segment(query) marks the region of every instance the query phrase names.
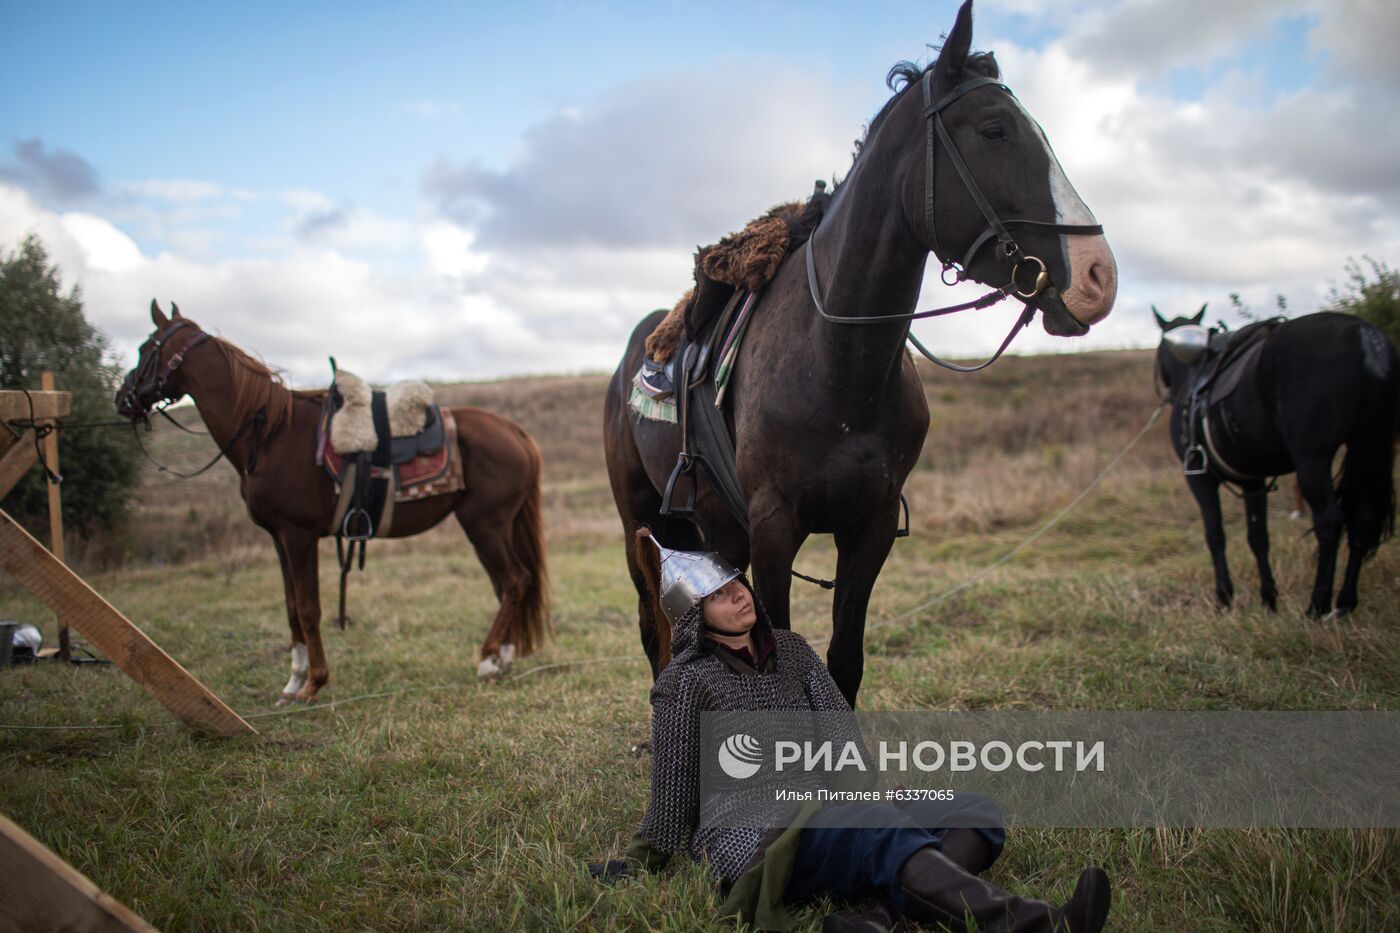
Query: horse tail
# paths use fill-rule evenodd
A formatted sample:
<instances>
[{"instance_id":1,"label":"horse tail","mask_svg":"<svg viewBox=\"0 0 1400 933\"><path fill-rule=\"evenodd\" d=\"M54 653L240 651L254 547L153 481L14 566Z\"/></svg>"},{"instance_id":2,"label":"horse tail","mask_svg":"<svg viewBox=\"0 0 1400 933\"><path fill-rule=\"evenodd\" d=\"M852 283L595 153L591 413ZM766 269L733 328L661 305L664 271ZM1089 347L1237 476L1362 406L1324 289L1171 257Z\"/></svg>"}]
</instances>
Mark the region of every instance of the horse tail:
<instances>
[{"instance_id":1,"label":"horse tail","mask_svg":"<svg viewBox=\"0 0 1400 933\"><path fill-rule=\"evenodd\" d=\"M642 524L635 532L632 544L634 560L643 578L647 594L650 598L655 628L654 636L657 640L658 658L657 671L664 669L671 656L670 646L672 633L670 623L662 608L660 600L660 555L651 528ZM648 633L643 632L644 640Z\"/></svg>"},{"instance_id":2,"label":"horse tail","mask_svg":"<svg viewBox=\"0 0 1400 933\"><path fill-rule=\"evenodd\" d=\"M536 442L522 428L519 433L530 460L525 499L513 518L511 547L517 562L528 574L529 579L520 601L520 609L508 626L507 641L518 646L522 655L528 655L543 643L552 630L548 575L541 503L542 456Z\"/></svg>"},{"instance_id":3,"label":"horse tail","mask_svg":"<svg viewBox=\"0 0 1400 933\"><path fill-rule=\"evenodd\" d=\"M1358 544L1363 559L1372 555L1381 543L1393 534L1396 515L1396 500L1393 476L1396 440L1400 435L1400 356L1381 330L1367 324L1362 333L1363 357L1360 417L1347 442L1338 491L1344 513L1350 522L1352 516L1367 516L1369 520L1360 522Z\"/></svg>"}]
</instances>

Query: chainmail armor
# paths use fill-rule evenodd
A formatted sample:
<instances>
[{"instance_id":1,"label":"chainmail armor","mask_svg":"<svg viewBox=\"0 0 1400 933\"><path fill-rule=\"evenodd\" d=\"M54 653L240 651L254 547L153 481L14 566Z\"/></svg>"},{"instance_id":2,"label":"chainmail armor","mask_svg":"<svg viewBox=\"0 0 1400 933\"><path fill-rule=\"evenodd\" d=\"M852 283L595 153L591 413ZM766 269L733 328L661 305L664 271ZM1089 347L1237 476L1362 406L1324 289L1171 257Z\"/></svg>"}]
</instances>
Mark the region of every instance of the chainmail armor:
<instances>
[{"instance_id":1,"label":"chainmail armor","mask_svg":"<svg viewBox=\"0 0 1400 933\"><path fill-rule=\"evenodd\" d=\"M700 713L716 711L850 711L822 661L802 637L786 630L773 630L761 606L756 605L758 619L753 632L771 631L775 639L774 664L770 672L741 675L713 653L702 636L703 606L697 603L673 625L672 660L652 687L652 774L650 800L638 834L656 851L671 855L685 848L695 860L709 860L711 871L724 882L737 879L758 849L766 827L725 825L724 814L755 805L753 800L740 800L736 795L704 801L708 824L700 827ZM774 821L786 807L779 804Z\"/></svg>"}]
</instances>

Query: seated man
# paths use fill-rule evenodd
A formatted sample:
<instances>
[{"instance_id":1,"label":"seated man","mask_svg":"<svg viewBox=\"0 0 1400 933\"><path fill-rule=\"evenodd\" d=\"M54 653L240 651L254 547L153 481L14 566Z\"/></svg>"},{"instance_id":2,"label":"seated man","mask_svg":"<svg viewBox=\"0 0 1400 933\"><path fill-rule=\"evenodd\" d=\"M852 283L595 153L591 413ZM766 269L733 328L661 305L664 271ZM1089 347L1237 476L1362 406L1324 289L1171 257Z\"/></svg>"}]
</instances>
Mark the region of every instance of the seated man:
<instances>
[{"instance_id":1,"label":"seated man","mask_svg":"<svg viewBox=\"0 0 1400 933\"><path fill-rule=\"evenodd\" d=\"M624 860L590 865L591 872L609 881L638 867L656 869L681 850L706 861L728 891L721 913L767 929L786 929L793 920L783 908L825 895L838 900L877 899L881 904L873 913L829 916L823 930L890 930L899 917L961 929L968 918L981 930L1097 933L1105 924L1110 902L1109 878L1097 866L1084 870L1071 900L1061 907L1010 894L976 876L999 856L1005 839L1001 829L944 829L935 822L951 814L918 807L900 809L880 803L827 804L820 820L768 828L701 825L699 719L701 712L728 710L850 711L821 660L797 633L773 629L745 578L716 555L661 551L644 528L638 532L638 556L672 628L672 659L653 686L652 784L648 809ZM681 554L684 570L663 575L657 565L658 551L668 559ZM974 798L969 806L995 809L985 798Z\"/></svg>"}]
</instances>

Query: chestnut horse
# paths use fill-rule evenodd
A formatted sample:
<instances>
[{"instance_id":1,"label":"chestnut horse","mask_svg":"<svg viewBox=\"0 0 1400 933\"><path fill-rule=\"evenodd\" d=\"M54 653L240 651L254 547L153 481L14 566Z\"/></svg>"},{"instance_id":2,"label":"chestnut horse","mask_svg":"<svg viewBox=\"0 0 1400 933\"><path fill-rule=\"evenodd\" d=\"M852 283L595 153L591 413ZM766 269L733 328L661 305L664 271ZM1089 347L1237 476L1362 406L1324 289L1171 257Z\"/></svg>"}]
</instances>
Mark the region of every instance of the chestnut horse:
<instances>
[{"instance_id":1,"label":"chestnut horse","mask_svg":"<svg viewBox=\"0 0 1400 933\"><path fill-rule=\"evenodd\" d=\"M316 444L325 391L296 391L286 388L269 368L227 341L208 334L175 307L169 319L154 300L150 311L155 330L140 349L137 365L127 376L115 402L119 413L134 420L147 418L157 405L190 395L218 447L239 474L241 493L252 521L271 535L281 564L291 636L291 675L277 703L312 700L330 679L320 632L321 613L318 574L318 540L331 534L337 494L333 481L316 461ZM396 504L390 537L407 537L430 529L454 513L490 578L500 606L481 647L479 674L500 674L518 652L523 657L541 644L550 627L545 555L540 508L541 455L533 439L514 422L474 407L450 408L458 428L458 445L466 486L464 491Z\"/></svg>"}]
</instances>

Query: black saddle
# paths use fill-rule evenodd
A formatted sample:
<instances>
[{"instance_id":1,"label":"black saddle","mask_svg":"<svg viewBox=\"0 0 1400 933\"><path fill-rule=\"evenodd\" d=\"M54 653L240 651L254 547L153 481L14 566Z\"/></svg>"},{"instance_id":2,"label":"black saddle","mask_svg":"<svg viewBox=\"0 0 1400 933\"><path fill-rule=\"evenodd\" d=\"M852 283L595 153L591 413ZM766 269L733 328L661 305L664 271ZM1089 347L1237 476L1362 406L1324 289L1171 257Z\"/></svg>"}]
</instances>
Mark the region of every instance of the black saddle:
<instances>
[{"instance_id":1,"label":"black saddle","mask_svg":"<svg viewBox=\"0 0 1400 933\"><path fill-rule=\"evenodd\" d=\"M445 442L445 432L438 404L434 403L426 409L427 424L418 433L408 437L390 438L390 463L395 465L408 462L420 456L436 454L442 450ZM379 399L385 394L376 390L372 404L386 404ZM376 420L376 432L380 427Z\"/></svg>"},{"instance_id":2,"label":"black saddle","mask_svg":"<svg viewBox=\"0 0 1400 933\"><path fill-rule=\"evenodd\" d=\"M1183 468L1187 476L1203 474L1211 464L1228 478L1238 481L1248 478L1225 462L1218 447L1220 438L1212 438L1212 425L1218 434L1224 428L1226 434L1236 434L1239 428L1226 415L1224 403L1253 374L1268 336L1288 318L1278 317L1252 323L1236 332L1213 328L1210 332L1206 355L1194 371L1183 430L1184 449Z\"/></svg>"}]
</instances>

